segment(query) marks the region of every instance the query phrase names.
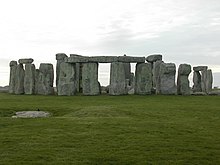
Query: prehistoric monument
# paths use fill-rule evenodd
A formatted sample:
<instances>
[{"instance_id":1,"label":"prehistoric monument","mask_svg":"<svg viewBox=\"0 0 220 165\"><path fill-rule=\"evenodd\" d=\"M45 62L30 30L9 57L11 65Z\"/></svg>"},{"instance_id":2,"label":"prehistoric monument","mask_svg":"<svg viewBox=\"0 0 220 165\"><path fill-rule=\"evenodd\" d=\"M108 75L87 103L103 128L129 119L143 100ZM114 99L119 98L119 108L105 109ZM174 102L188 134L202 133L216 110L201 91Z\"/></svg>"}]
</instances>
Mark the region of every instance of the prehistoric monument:
<instances>
[{"instance_id":1,"label":"prehistoric monument","mask_svg":"<svg viewBox=\"0 0 220 165\"><path fill-rule=\"evenodd\" d=\"M148 95L152 94L175 95L175 94L182 95L189 95L195 93L209 94L212 88L213 77L212 72L207 66L201 66L193 67L193 82L194 84L192 90L189 85L188 77L191 72L191 66L188 64L181 64L178 69L177 86L175 82L176 66L174 63L166 63L162 61L162 55L157 54L146 57L116 56L94 56L88 57L75 54L71 54L69 58L65 53L59 53L55 55L57 60L56 69L56 84L57 94L71 96L81 92L84 95L97 95L101 94L101 87L98 81L98 69L99 63L111 63L110 76L110 83L108 87L108 91L109 95L122 95L129 94ZM14 94L30 94L51 95L55 94L53 85L54 79L54 72L53 65L48 63L41 63L39 69L36 69L34 64L32 64L34 60L30 58L31 59L20 59L18 61L10 61L10 72L9 93ZM136 63L136 67L135 74L131 72L131 68L130 63Z\"/></svg>"}]
</instances>

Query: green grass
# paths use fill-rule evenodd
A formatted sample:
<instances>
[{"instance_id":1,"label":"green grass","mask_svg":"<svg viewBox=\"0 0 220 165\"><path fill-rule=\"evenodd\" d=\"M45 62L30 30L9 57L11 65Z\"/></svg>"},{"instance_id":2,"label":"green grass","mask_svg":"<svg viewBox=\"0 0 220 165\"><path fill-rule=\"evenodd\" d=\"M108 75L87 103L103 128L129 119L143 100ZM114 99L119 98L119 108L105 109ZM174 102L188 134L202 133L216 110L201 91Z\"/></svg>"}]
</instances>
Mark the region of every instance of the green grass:
<instances>
[{"instance_id":1,"label":"green grass","mask_svg":"<svg viewBox=\"0 0 220 165\"><path fill-rule=\"evenodd\" d=\"M74 96L70 97L46 96L10 95L1 92L0 97L0 165L11 164L83 164L117 164L121 165L126 164L133 165L138 164L192 164L205 165L210 164L215 165L220 164L220 96L115 96ZM47 111L51 113L52 117L48 118L28 119L15 119L10 117L17 111L38 110Z\"/></svg>"}]
</instances>

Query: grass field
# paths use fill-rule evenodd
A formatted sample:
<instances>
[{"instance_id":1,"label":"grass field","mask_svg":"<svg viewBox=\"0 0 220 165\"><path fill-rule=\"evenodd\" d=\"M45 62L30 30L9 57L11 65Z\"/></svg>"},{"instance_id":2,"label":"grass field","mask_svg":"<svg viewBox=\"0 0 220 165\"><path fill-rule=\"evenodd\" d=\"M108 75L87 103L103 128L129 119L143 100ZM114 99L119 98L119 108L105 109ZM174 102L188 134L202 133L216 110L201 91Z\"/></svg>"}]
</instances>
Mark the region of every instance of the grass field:
<instances>
[{"instance_id":1,"label":"grass field","mask_svg":"<svg viewBox=\"0 0 220 165\"><path fill-rule=\"evenodd\" d=\"M83 164L117 164L121 165L126 164L130 165L141 164L192 164L205 165L209 164L216 165L220 164L220 96L117 96L71 96L73 97L12 95L2 93L0 96L0 165L11 164ZM17 111L38 110L47 111L52 113L52 117L48 118L28 119L15 119L10 117Z\"/></svg>"}]
</instances>

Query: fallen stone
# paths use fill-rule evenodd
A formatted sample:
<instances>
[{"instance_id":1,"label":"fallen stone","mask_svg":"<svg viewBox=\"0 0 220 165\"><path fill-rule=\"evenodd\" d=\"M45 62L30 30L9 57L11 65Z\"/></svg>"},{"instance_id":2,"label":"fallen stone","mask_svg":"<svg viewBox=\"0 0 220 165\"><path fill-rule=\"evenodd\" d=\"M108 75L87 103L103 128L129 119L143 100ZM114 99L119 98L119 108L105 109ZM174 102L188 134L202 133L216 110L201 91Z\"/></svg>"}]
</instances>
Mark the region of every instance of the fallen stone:
<instances>
[{"instance_id":1,"label":"fallen stone","mask_svg":"<svg viewBox=\"0 0 220 165\"><path fill-rule=\"evenodd\" d=\"M23 58L25 59L20 59L18 60L19 64L31 64L34 60L31 58Z\"/></svg>"},{"instance_id":2,"label":"fallen stone","mask_svg":"<svg viewBox=\"0 0 220 165\"><path fill-rule=\"evenodd\" d=\"M192 95L199 96L205 96L208 95L204 92L193 92Z\"/></svg>"},{"instance_id":3,"label":"fallen stone","mask_svg":"<svg viewBox=\"0 0 220 165\"><path fill-rule=\"evenodd\" d=\"M50 115L50 113L49 112L39 111L23 111L19 112L16 112L16 115L14 116L11 117L13 118L43 118L51 116Z\"/></svg>"}]
</instances>

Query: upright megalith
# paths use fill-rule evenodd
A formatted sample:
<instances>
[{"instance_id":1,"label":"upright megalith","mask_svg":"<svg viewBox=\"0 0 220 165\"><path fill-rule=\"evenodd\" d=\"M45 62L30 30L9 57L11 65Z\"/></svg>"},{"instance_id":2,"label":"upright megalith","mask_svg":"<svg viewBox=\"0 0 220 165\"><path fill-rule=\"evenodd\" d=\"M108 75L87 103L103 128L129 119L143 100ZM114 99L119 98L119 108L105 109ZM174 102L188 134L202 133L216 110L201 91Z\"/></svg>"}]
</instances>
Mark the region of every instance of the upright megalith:
<instances>
[{"instance_id":1,"label":"upright megalith","mask_svg":"<svg viewBox=\"0 0 220 165\"><path fill-rule=\"evenodd\" d=\"M191 72L191 66L188 64L180 64L178 71L177 86L177 94L182 95L190 95L190 89L188 77Z\"/></svg>"},{"instance_id":2,"label":"upright megalith","mask_svg":"<svg viewBox=\"0 0 220 165\"><path fill-rule=\"evenodd\" d=\"M40 73L39 69L36 69L35 72L35 89L34 93L36 94L40 93L38 92L39 86L40 82L39 84L40 75L39 77Z\"/></svg>"},{"instance_id":3,"label":"upright megalith","mask_svg":"<svg viewBox=\"0 0 220 165\"><path fill-rule=\"evenodd\" d=\"M30 63L25 65L25 69L24 84L24 90L25 94L34 94L35 92L35 65Z\"/></svg>"},{"instance_id":4,"label":"upright megalith","mask_svg":"<svg viewBox=\"0 0 220 165\"><path fill-rule=\"evenodd\" d=\"M212 70L210 69L208 69L206 75L207 73L206 78L205 84L206 86L206 92L209 94L210 93L212 89L213 79Z\"/></svg>"},{"instance_id":5,"label":"upright megalith","mask_svg":"<svg viewBox=\"0 0 220 165\"><path fill-rule=\"evenodd\" d=\"M142 95L151 94L152 86L152 71L151 64L147 63L138 63L136 64L135 79L135 94L140 94Z\"/></svg>"},{"instance_id":6,"label":"upright megalith","mask_svg":"<svg viewBox=\"0 0 220 165\"><path fill-rule=\"evenodd\" d=\"M120 62L113 62L112 64L111 62L110 77L109 94L112 95L122 95L127 94L126 89L126 79L124 67L124 63Z\"/></svg>"},{"instance_id":7,"label":"upright megalith","mask_svg":"<svg viewBox=\"0 0 220 165\"><path fill-rule=\"evenodd\" d=\"M17 61L11 61L9 65L10 67L10 73L9 88L9 93L13 94L14 92L15 94L15 83L16 75Z\"/></svg>"},{"instance_id":8,"label":"upright megalith","mask_svg":"<svg viewBox=\"0 0 220 165\"><path fill-rule=\"evenodd\" d=\"M66 95L68 96L75 95L76 91L75 76L75 64L73 64L62 62L59 67L60 70L58 84L57 89L58 95Z\"/></svg>"},{"instance_id":9,"label":"upright megalith","mask_svg":"<svg viewBox=\"0 0 220 165\"><path fill-rule=\"evenodd\" d=\"M131 80L132 82L131 77L131 67L130 63L123 63L125 72L125 77L128 85L131 85Z\"/></svg>"},{"instance_id":10,"label":"upright megalith","mask_svg":"<svg viewBox=\"0 0 220 165\"><path fill-rule=\"evenodd\" d=\"M20 63L20 65L19 63L16 67L15 76L15 94L24 94L24 78L25 72L23 66L24 65Z\"/></svg>"},{"instance_id":11,"label":"upright megalith","mask_svg":"<svg viewBox=\"0 0 220 165\"><path fill-rule=\"evenodd\" d=\"M160 54L152 54L154 55L149 55L146 59L147 62L151 64L152 70L152 91L156 92L155 91L157 87L156 86L159 76L160 65L163 61L162 60L162 55Z\"/></svg>"},{"instance_id":12,"label":"upright megalith","mask_svg":"<svg viewBox=\"0 0 220 165\"><path fill-rule=\"evenodd\" d=\"M56 66L56 86L58 89L58 85L60 70L60 64L65 61L65 58L69 57L64 53L57 53L56 56L57 63Z\"/></svg>"},{"instance_id":13,"label":"upright megalith","mask_svg":"<svg viewBox=\"0 0 220 165\"><path fill-rule=\"evenodd\" d=\"M175 83L175 81L176 67L174 63L161 63L160 67L159 80L159 84L158 89L155 90L157 90L157 94L165 94L169 95L170 94L176 94L177 90Z\"/></svg>"},{"instance_id":14,"label":"upright megalith","mask_svg":"<svg viewBox=\"0 0 220 165\"><path fill-rule=\"evenodd\" d=\"M206 89L207 89L206 85L207 75L207 71L208 67L206 66L195 66L197 67L193 67L194 72L193 75L193 84L194 82L193 88L193 92L200 92L207 93Z\"/></svg>"},{"instance_id":15,"label":"upright megalith","mask_svg":"<svg viewBox=\"0 0 220 165\"><path fill-rule=\"evenodd\" d=\"M37 88L38 88L37 90L37 94L45 95L49 95L54 94L53 84L54 78L54 72L53 65L48 63L41 63L39 69L38 77L39 76L37 79L38 80L37 85L38 83Z\"/></svg>"},{"instance_id":16,"label":"upright megalith","mask_svg":"<svg viewBox=\"0 0 220 165\"><path fill-rule=\"evenodd\" d=\"M157 84L159 84L159 80L160 66L162 62L163 64L163 61L161 60L159 60L153 63L152 75L153 77L153 86L156 90L157 87Z\"/></svg>"},{"instance_id":17,"label":"upright megalith","mask_svg":"<svg viewBox=\"0 0 220 165\"><path fill-rule=\"evenodd\" d=\"M82 86L83 94L86 95L99 95L101 91L100 90L100 85L98 81L98 63L83 63L82 68Z\"/></svg>"},{"instance_id":18,"label":"upright megalith","mask_svg":"<svg viewBox=\"0 0 220 165\"><path fill-rule=\"evenodd\" d=\"M194 83L192 90L193 88L193 92L202 92L201 83L201 75L198 71L194 71L193 74L193 85Z\"/></svg>"}]
</instances>

